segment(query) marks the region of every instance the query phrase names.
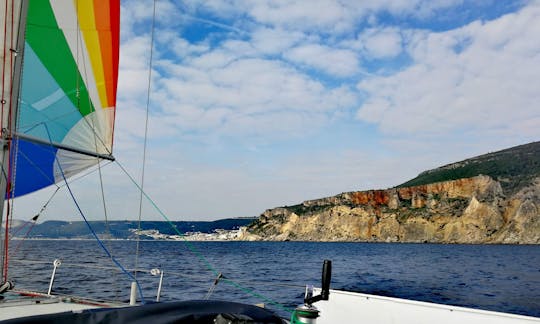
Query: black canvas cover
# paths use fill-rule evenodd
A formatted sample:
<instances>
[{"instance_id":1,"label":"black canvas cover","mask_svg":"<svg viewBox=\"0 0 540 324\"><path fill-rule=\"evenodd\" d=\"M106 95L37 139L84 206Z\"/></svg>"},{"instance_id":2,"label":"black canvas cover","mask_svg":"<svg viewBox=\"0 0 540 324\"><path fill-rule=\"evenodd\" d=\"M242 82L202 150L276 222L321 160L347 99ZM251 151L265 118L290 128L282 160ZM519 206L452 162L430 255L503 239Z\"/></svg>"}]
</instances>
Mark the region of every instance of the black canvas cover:
<instances>
[{"instance_id":1,"label":"black canvas cover","mask_svg":"<svg viewBox=\"0 0 540 324\"><path fill-rule=\"evenodd\" d=\"M99 323L108 324L130 323L137 324L170 324L175 323L214 324L239 324L250 323L281 324L285 322L270 311L256 306L232 302L205 300L195 300L178 302L157 303L131 307L90 309L77 313L70 312L41 315L8 320L1 323L10 324L38 324L58 323L81 324Z\"/></svg>"}]
</instances>

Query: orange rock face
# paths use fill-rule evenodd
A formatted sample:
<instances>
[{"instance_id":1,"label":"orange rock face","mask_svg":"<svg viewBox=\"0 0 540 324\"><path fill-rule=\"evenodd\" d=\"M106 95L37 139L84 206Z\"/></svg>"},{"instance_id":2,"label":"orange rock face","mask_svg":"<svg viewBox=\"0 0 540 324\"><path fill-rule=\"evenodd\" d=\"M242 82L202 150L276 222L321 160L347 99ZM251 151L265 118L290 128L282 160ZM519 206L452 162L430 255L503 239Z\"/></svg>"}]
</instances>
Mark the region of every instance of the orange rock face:
<instances>
[{"instance_id":1,"label":"orange rock face","mask_svg":"<svg viewBox=\"0 0 540 324\"><path fill-rule=\"evenodd\" d=\"M411 201L414 208L420 208L425 206L428 198L435 196L444 196L448 198L452 198L469 197L476 193L484 191L494 181L486 176L477 176L477 177L448 181L425 185L385 190L374 190L354 192L348 194L350 201L353 205L367 205L375 207L382 206L387 206L397 191L397 199Z\"/></svg>"},{"instance_id":2,"label":"orange rock face","mask_svg":"<svg viewBox=\"0 0 540 324\"><path fill-rule=\"evenodd\" d=\"M370 205L374 207L384 205L388 205L390 198L389 192L386 190L372 190L368 191L355 192L351 193L351 202L355 205Z\"/></svg>"},{"instance_id":3,"label":"orange rock face","mask_svg":"<svg viewBox=\"0 0 540 324\"><path fill-rule=\"evenodd\" d=\"M487 176L476 177L403 188L349 192L326 198L305 201L300 205L269 209L253 224L248 227L241 239L248 240L273 240L391 242L476 243L513 243L540 244L540 176L511 196L505 196L500 183Z\"/></svg>"}]
</instances>

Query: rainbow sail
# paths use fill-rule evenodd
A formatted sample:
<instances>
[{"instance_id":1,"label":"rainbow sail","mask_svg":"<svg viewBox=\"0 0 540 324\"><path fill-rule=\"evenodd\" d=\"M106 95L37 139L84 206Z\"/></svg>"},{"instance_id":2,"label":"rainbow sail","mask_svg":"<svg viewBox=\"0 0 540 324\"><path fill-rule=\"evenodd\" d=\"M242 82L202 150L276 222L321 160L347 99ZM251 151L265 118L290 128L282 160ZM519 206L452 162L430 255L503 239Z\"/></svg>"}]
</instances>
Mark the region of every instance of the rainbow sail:
<instances>
[{"instance_id":1,"label":"rainbow sail","mask_svg":"<svg viewBox=\"0 0 540 324\"><path fill-rule=\"evenodd\" d=\"M11 149L14 181L7 196L12 198L35 191L74 175L96 164L103 158L112 159L112 149L118 69L119 41L119 21L120 7L119 0L29 0L26 17L24 52L16 127L16 135Z\"/></svg>"}]
</instances>

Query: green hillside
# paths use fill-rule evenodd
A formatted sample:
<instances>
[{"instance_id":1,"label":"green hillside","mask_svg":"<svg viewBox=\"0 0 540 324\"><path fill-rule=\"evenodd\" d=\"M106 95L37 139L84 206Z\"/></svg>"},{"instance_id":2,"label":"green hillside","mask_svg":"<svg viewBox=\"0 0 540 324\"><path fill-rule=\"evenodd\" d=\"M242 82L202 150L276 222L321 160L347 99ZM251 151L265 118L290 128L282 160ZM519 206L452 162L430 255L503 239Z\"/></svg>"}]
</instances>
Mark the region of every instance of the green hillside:
<instances>
[{"instance_id":1,"label":"green hillside","mask_svg":"<svg viewBox=\"0 0 540 324\"><path fill-rule=\"evenodd\" d=\"M437 182L471 177L479 175L487 175L501 182L501 184L505 193L513 193L530 183L530 181L536 177L540 177L540 141L518 146L496 152L490 153L447 165L431 170L423 172L413 179L402 184L396 187L405 187L421 185Z\"/></svg>"}]
</instances>

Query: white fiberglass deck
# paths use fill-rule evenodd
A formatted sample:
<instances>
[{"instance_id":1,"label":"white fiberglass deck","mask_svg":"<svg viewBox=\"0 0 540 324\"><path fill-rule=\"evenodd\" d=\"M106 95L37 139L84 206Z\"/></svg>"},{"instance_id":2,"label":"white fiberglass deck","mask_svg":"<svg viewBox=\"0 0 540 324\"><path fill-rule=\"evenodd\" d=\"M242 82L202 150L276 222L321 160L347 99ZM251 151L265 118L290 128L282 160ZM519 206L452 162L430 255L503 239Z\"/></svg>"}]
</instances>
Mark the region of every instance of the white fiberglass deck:
<instances>
[{"instance_id":1,"label":"white fiberglass deck","mask_svg":"<svg viewBox=\"0 0 540 324\"><path fill-rule=\"evenodd\" d=\"M44 294L35 293L31 296L29 296L15 292L10 292L4 295L4 299L0 300L0 321L16 318L39 315L67 312L79 312L86 309L109 307L114 305L103 305L92 303L77 301L67 298L63 298L56 296L48 296Z\"/></svg>"},{"instance_id":2,"label":"white fiberglass deck","mask_svg":"<svg viewBox=\"0 0 540 324\"><path fill-rule=\"evenodd\" d=\"M422 302L357 293L331 290L329 301L321 301L314 304L321 312L316 324L356 323L385 324L460 324L540 324L540 318L524 316L445 305ZM316 294L320 293L319 289Z\"/></svg>"}]
</instances>

